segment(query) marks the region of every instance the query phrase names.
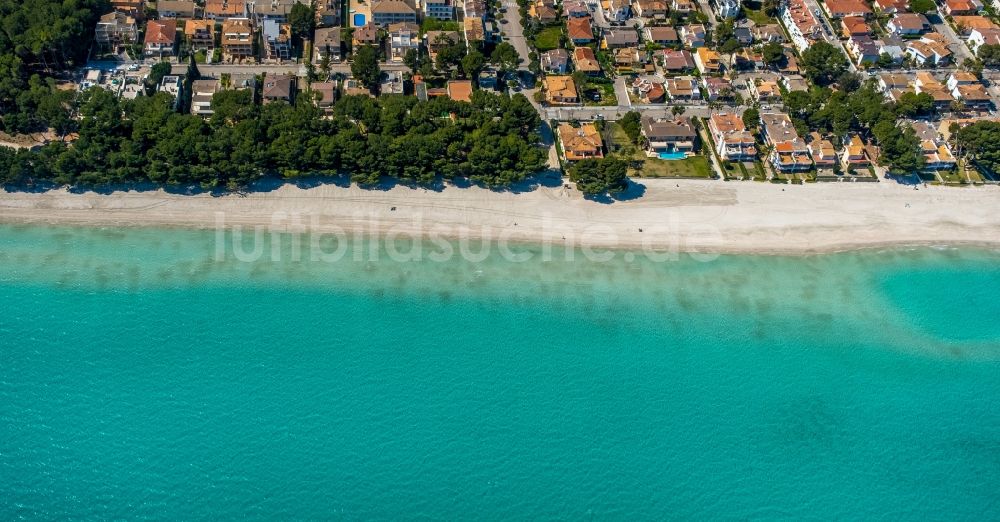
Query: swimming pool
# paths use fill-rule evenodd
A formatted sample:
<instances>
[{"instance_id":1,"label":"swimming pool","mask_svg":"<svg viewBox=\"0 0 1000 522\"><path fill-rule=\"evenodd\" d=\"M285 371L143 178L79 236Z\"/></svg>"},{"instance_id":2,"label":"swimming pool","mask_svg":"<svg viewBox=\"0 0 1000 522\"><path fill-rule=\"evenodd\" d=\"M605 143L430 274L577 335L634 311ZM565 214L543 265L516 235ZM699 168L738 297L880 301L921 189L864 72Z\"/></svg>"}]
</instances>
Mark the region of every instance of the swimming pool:
<instances>
[{"instance_id":1,"label":"swimming pool","mask_svg":"<svg viewBox=\"0 0 1000 522\"><path fill-rule=\"evenodd\" d=\"M359 27L363 27L366 23L366 19L365 15L360 13L353 14L353 22L354 26Z\"/></svg>"},{"instance_id":2,"label":"swimming pool","mask_svg":"<svg viewBox=\"0 0 1000 522\"><path fill-rule=\"evenodd\" d=\"M663 160L680 160L686 158L686 152L663 152L659 153L658 157Z\"/></svg>"}]
</instances>

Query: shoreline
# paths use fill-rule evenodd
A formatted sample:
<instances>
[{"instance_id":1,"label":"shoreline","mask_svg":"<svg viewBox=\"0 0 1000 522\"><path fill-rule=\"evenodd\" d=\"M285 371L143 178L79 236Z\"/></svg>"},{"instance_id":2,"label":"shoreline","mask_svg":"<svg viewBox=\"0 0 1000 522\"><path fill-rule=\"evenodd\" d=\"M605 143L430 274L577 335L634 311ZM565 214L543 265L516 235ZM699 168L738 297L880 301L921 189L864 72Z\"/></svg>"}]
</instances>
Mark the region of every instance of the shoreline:
<instances>
[{"instance_id":1,"label":"shoreline","mask_svg":"<svg viewBox=\"0 0 1000 522\"><path fill-rule=\"evenodd\" d=\"M287 183L271 191L218 196L169 194L161 189L142 192L75 193L63 188L38 193L12 192L0 194L0 222L9 224L212 229L239 227L263 227L275 231L304 231L384 238L408 237L487 240L627 250L642 249L694 253L784 255L806 255L881 248L956 247L1000 248L1000 192L991 186L964 189L932 186L915 189L889 182L876 184L840 183L795 185L693 180L636 179L643 193L634 199L604 203L584 199L578 191L562 187L540 187L521 193L497 192L482 188L446 186L440 190L396 186L381 190L325 184L305 189Z\"/></svg>"}]
</instances>

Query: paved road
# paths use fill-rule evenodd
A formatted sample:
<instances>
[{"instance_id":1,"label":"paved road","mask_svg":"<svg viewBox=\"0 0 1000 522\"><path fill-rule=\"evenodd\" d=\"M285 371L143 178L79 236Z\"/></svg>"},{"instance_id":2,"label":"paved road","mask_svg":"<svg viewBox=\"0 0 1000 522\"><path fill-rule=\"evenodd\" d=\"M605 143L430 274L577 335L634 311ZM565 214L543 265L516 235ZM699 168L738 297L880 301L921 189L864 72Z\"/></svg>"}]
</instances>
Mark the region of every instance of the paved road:
<instances>
[{"instance_id":1,"label":"paved road","mask_svg":"<svg viewBox=\"0 0 1000 522\"><path fill-rule=\"evenodd\" d=\"M816 17L824 30L823 35L824 40L838 47L848 59L849 69L855 73L859 72L852 60L850 60L850 54L843 43L837 36L838 33L816 0L804 0L805 5Z\"/></svg>"},{"instance_id":2,"label":"paved road","mask_svg":"<svg viewBox=\"0 0 1000 522\"><path fill-rule=\"evenodd\" d=\"M957 59L953 61L960 65L964 59L973 59L975 58L970 50L954 31L951 26L938 15L941 23L932 24L935 31L945 36L951 40L949 47L956 55Z\"/></svg>"},{"instance_id":3,"label":"paved road","mask_svg":"<svg viewBox=\"0 0 1000 522\"><path fill-rule=\"evenodd\" d=\"M592 120L596 119L615 120L619 119L632 110L638 110L645 116L665 118L674 117L671 104L656 105L637 105L630 107L613 106L609 107L545 107L539 109L543 119L548 120ZM686 105L682 116L708 118L712 113L726 112L742 114L745 109L744 107L727 107L720 109L711 109L706 105Z\"/></svg>"},{"instance_id":4,"label":"paved road","mask_svg":"<svg viewBox=\"0 0 1000 522\"><path fill-rule=\"evenodd\" d=\"M290 73L306 76L305 66L301 64L289 63L290 64L276 65L271 64L265 65L209 64L198 64L198 70L204 75L214 76L225 73L231 74L250 73L258 74L263 73L277 74L282 73ZM379 63L382 71L408 71L409 69L406 65L397 63ZM350 64L343 63L339 64L331 64L331 72L349 74L351 71ZM175 64L171 71L176 74L183 74L187 69L187 64Z\"/></svg>"},{"instance_id":5,"label":"paved road","mask_svg":"<svg viewBox=\"0 0 1000 522\"><path fill-rule=\"evenodd\" d=\"M717 27L718 25L718 21L714 12L714 11L709 4L709 0L696 0L696 3L701 11L706 15L710 23L712 28Z\"/></svg>"},{"instance_id":6,"label":"paved road","mask_svg":"<svg viewBox=\"0 0 1000 522\"><path fill-rule=\"evenodd\" d=\"M529 54L530 50L523 32L522 22L519 15L519 8L515 0L503 0L501 6L506 8L506 13L499 13L501 18L506 18L507 24L501 24L501 31L505 34L504 39L512 45L517 51L521 59L520 70L526 70L530 62Z\"/></svg>"}]
</instances>

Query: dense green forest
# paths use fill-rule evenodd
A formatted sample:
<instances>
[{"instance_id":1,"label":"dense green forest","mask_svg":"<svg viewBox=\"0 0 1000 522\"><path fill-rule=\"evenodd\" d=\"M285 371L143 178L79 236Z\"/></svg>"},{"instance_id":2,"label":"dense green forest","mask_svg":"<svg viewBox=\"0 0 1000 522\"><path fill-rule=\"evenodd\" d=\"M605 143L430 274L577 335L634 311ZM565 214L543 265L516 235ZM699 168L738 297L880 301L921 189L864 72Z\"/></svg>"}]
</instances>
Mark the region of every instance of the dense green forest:
<instances>
[{"instance_id":1,"label":"dense green forest","mask_svg":"<svg viewBox=\"0 0 1000 522\"><path fill-rule=\"evenodd\" d=\"M312 174L327 175L349 173L354 181L370 185L386 175L417 184L462 177L493 187L514 184L545 168L546 152L535 145L540 122L536 111L522 94L510 98L477 90L469 104L440 97L421 103L413 96L389 95L376 100L367 96L347 96L336 102L333 117L327 118L303 95L294 106L281 102L261 106L253 103L251 91L223 91L214 96L215 113L210 120L174 111L172 97L164 93L123 101L103 89L93 88L81 94L78 102L80 114L79 138L70 146L55 142L33 152L0 149L0 184L27 184L43 180L63 184L91 186L112 183L151 182L235 189L271 173L290 178Z\"/></svg>"},{"instance_id":2,"label":"dense green forest","mask_svg":"<svg viewBox=\"0 0 1000 522\"><path fill-rule=\"evenodd\" d=\"M294 176L347 174L360 183L376 183L383 175L418 183L463 177L490 186L505 186L522 180L544 168L547 155L536 145L539 116L524 96L507 97L476 91L472 104L442 99L419 103L414 97L388 96L375 100L368 97L346 97L336 104L333 117L326 118L305 95L293 106L281 103L259 106L250 91L226 91L215 96L216 115L208 120L174 111L171 96L162 93L129 101L97 88L80 93L55 87L62 74L84 62L98 17L111 9L106 0L0 0L0 130L13 134L54 129L60 136L76 131L80 136L71 144L53 143L32 152L0 148L0 185L29 184L43 181L74 185L151 182L236 189L266 175Z\"/></svg>"},{"instance_id":3,"label":"dense green forest","mask_svg":"<svg viewBox=\"0 0 1000 522\"><path fill-rule=\"evenodd\" d=\"M107 0L0 0L0 130L11 133L40 131L53 128L60 132L67 132L71 124L69 116L73 100L73 93L56 89L54 77L71 67L84 63L92 40L95 25L100 15L110 9Z\"/></svg>"}]
</instances>

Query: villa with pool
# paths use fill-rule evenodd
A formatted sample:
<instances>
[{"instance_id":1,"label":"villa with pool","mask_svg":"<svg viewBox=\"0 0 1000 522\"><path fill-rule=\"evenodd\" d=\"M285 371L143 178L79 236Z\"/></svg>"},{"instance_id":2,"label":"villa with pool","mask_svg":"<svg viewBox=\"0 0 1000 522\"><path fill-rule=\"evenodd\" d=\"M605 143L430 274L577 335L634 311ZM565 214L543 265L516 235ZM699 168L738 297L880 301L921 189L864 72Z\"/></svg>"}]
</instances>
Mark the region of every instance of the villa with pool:
<instances>
[{"instance_id":1,"label":"villa with pool","mask_svg":"<svg viewBox=\"0 0 1000 522\"><path fill-rule=\"evenodd\" d=\"M648 156L667 160L687 158L687 153L694 151L697 135L688 118L669 119L648 117L641 118L641 131L644 143Z\"/></svg>"}]
</instances>

